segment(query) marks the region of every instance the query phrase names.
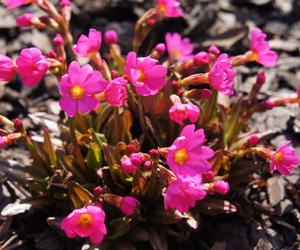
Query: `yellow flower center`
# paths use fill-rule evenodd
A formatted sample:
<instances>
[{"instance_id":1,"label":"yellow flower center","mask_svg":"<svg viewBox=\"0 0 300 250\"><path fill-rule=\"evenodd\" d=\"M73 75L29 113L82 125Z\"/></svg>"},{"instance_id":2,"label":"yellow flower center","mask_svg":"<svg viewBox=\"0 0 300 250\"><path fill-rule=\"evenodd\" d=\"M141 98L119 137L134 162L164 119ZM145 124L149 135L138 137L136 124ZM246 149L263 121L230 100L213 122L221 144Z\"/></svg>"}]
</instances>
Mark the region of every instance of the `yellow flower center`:
<instances>
[{"instance_id":1,"label":"yellow flower center","mask_svg":"<svg viewBox=\"0 0 300 250\"><path fill-rule=\"evenodd\" d=\"M172 49L171 56L172 58L176 59L180 57L181 56L181 52L179 50L175 49L173 51Z\"/></svg>"},{"instance_id":2,"label":"yellow flower center","mask_svg":"<svg viewBox=\"0 0 300 250\"><path fill-rule=\"evenodd\" d=\"M188 158L189 158L187 152L185 148L183 148L181 149L176 151L175 155L174 159L175 157L175 162L178 164L183 165Z\"/></svg>"},{"instance_id":3,"label":"yellow flower center","mask_svg":"<svg viewBox=\"0 0 300 250\"><path fill-rule=\"evenodd\" d=\"M275 158L276 162L280 162L281 161L283 157L283 153L282 152L278 152L277 154L276 152Z\"/></svg>"},{"instance_id":4,"label":"yellow flower center","mask_svg":"<svg viewBox=\"0 0 300 250\"><path fill-rule=\"evenodd\" d=\"M157 12L162 13L164 13L166 10L166 6L162 4L161 4L157 6Z\"/></svg>"},{"instance_id":5,"label":"yellow flower center","mask_svg":"<svg viewBox=\"0 0 300 250\"><path fill-rule=\"evenodd\" d=\"M72 86L71 91L72 97L75 99L79 99L83 98L85 90L81 87L78 85L77 85L73 87Z\"/></svg>"},{"instance_id":6,"label":"yellow flower center","mask_svg":"<svg viewBox=\"0 0 300 250\"><path fill-rule=\"evenodd\" d=\"M137 81L142 82L145 80L145 75L143 71L142 70L138 70L138 76Z\"/></svg>"},{"instance_id":7,"label":"yellow flower center","mask_svg":"<svg viewBox=\"0 0 300 250\"><path fill-rule=\"evenodd\" d=\"M82 213L84 214L81 214L77 222L81 227L86 227L90 226L90 225L92 222L92 217L91 215L87 213Z\"/></svg>"},{"instance_id":8,"label":"yellow flower center","mask_svg":"<svg viewBox=\"0 0 300 250\"><path fill-rule=\"evenodd\" d=\"M256 52L252 52L251 56L250 57L250 61L257 61L258 59L258 54Z\"/></svg>"}]
</instances>

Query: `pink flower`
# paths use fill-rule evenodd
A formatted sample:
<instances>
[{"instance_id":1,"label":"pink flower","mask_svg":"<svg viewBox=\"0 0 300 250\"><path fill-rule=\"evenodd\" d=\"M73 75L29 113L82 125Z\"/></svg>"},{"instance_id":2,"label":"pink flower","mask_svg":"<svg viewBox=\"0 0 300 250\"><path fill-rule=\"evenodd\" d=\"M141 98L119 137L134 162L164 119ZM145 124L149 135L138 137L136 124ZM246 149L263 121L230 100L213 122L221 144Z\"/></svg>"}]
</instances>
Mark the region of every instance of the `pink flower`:
<instances>
[{"instance_id":1,"label":"pink flower","mask_svg":"<svg viewBox=\"0 0 300 250\"><path fill-rule=\"evenodd\" d=\"M40 82L44 75L47 71L49 66L47 60L42 54L40 50L36 48L28 48L22 50L19 56L16 60L17 68L18 73L21 75L24 85L29 86L27 87L32 87L36 85Z\"/></svg>"},{"instance_id":2,"label":"pink flower","mask_svg":"<svg viewBox=\"0 0 300 250\"><path fill-rule=\"evenodd\" d=\"M59 102L60 106L62 110L66 111L67 115L71 117L75 116L79 112L86 114L95 109L99 106L100 102L94 95L101 93L106 88L106 82L99 71L94 71L90 65L86 65L81 68L78 62L74 61L70 65L68 69L68 74L62 75L59 86L62 97Z\"/></svg>"},{"instance_id":3,"label":"pink flower","mask_svg":"<svg viewBox=\"0 0 300 250\"><path fill-rule=\"evenodd\" d=\"M138 167L134 165L131 161L131 159L127 156L126 155L122 157L121 162L121 166L124 171L130 174L132 174L136 172L138 168Z\"/></svg>"},{"instance_id":4,"label":"pink flower","mask_svg":"<svg viewBox=\"0 0 300 250\"><path fill-rule=\"evenodd\" d=\"M113 106L121 106L125 104L127 93L126 88L127 80L121 77L119 77L109 81L108 85L107 85L104 94L105 92L105 100Z\"/></svg>"},{"instance_id":5,"label":"pink flower","mask_svg":"<svg viewBox=\"0 0 300 250\"><path fill-rule=\"evenodd\" d=\"M300 164L300 158L296 155L296 151L293 147L289 146L290 142L291 141L287 141L282 143L280 147L272 154L270 164L270 172L273 173L275 168L283 175L287 176L291 174L291 170Z\"/></svg>"},{"instance_id":6,"label":"pink flower","mask_svg":"<svg viewBox=\"0 0 300 250\"><path fill-rule=\"evenodd\" d=\"M210 71L209 75L209 79L212 87L218 91L226 95L232 95L233 93L232 85L234 84L234 78L236 74L234 70L233 69L227 54L223 53L225 54L222 54L218 57Z\"/></svg>"},{"instance_id":7,"label":"pink flower","mask_svg":"<svg viewBox=\"0 0 300 250\"><path fill-rule=\"evenodd\" d=\"M31 13L28 13L24 14L20 16L16 19L16 24L20 27L30 27L32 25L31 21L33 17L33 14Z\"/></svg>"},{"instance_id":8,"label":"pink flower","mask_svg":"<svg viewBox=\"0 0 300 250\"><path fill-rule=\"evenodd\" d=\"M209 64L209 58L208 53L204 51L201 51L199 52L195 55L193 61L194 59L194 63L196 66L200 66Z\"/></svg>"},{"instance_id":9,"label":"pink flower","mask_svg":"<svg viewBox=\"0 0 300 250\"><path fill-rule=\"evenodd\" d=\"M221 53L219 49L216 45L213 44L209 47L208 52L208 53L213 54L216 56L217 56Z\"/></svg>"},{"instance_id":10,"label":"pink flower","mask_svg":"<svg viewBox=\"0 0 300 250\"><path fill-rule=\"evenodd\" d=\"M9 81L13 79L15 72L15 67L14 63L12 59L4 55L0 55L0 81Z\"/></svg>"},{"instance_id":11,"label":"pink flower","mask_svg":"<svg viewBox=\"0 0 300 250\"><path fill-rule=\"evenodd\" d=\"M122 199L120 204L120 208L122 212L123 213L128 216L129 216L133 215L135 211L137 206L140 204L138 200L130 196L127 196Z\"/></svg>"},{"instance_id":12,"label":"pink flower","mask_svg":"<svg viewBox=\"0 0 300 250\"><path fill-rule=\"evenodd\" d=\"M271 50L269 44L266 40L266 34L262 32L259 28L256 28L251 31L251 42L250 46L253 53L251 59L251 60L256 61L261 64L267 67L271 67L276 65L277 63L277 53Z\"/></svg>"},{"instance_id":13,"label":"pink flower","mask_svg":"<svg viewBox=\"0 0 300 250\"><path fill-rule=\"evenodd\" d=\"M119 42L118 41L118 34L113 30L109 30L105 32L104 36L104 40L107 45L111 45L111 44Z\"/></svg>"},{"instance_id":14,"label":"pink flower","mask_svg":"<svg viewBox=\"0 0 300 250\"><path fill-rule=\"evenodd\" d=\"M222 181L223 180L219 181L218 180L215 184L214 182L214 188L215 192L223 195L227 194L229 190L229 186L228 182Z\"/></svg>"},{"instance_id":15,"label":"pink flower","mask_svg":"<svg viewBox=\"0 0 300 250\"><path fill-rule=\"evenodd\" d=\"M166 83L165 77L167 73L167 69L163 66L157 64L157 61L149 57L141 57L137 58L136 52L130 52L126 58L125 72L129 77L131 82L135 87L137 93L143 96L155 95Z\"/></svg>"},{"instance_id":16,"label":"pink flower","mask_svg":"<svg viewBox=\"0 0 300 250\"><path fill-rule=\"evenodd\" d=\"M28 4L34 1L32 0L6 0L5 5L6 3L7 8L10 9L18 7L23 5Z\"/></svg>"},{"instance_id":17,"label":"pink flower","mask_svg":"<svg viewBox=\"0 0 300 250\"><path fill-rule=\"evenodd\" d=\"M157 0L157 12L161 13L166 17L180 17L182 16L182 12L180 10L180 3L176 0Z\"/></svg>"},{"instance_id":18,"label":"pink flower","mask_svg":"<svg viewBox=\"0 0 300 250\"><path fill-rule=\"evenodd\" d=\"M62 221L60 225L61 229L65 231L66 235L70 238L75 238L77 234L79 237L84 238L89 237L90 241L95 244L101 243L104 237L107 233L106 227L104 223L105 219L105 214L103 210L97 206L91 205L80 209L76 209L66 217Z\"/></svg>"},{"instance_id":19,"label":"pink flower","mask_svg":"<svg viewBox=\"0 0 300 250\"><path fill-rule=\"evenodd\" d=\"M190 207L195 207L196 201L204 199L206 195L205 189L202 184L202 179L201 175L196 175L194 176L189 176L182 178L180 178L173 182L168 186L164 200L165 209L172 208L176 209L181 212L187 212Z\"/></svg>"},{"instance_id":20,"label":"pink flower","mask_svg":"<svg viewBox=\"0 0 300 250\"><path fill-rule=\"evenodd\" d=\"M73 50L76 55L82 57L91 57L96 53L98 52L101 46L101 42L102 38L101 32L98 31L94 29L90 29L89 32L88 37L84 35L81 35L78 40L77 42L78 43L73 46Z\"/></svg>"},{"instance_id":21,"label":"pink flower","mask_svg":"<svg viewBox=\"0 0 300 250\"><path fill-rule=\"evenodd\" d=\"M198 106L195 105L191 103L187 103L185 104L181 103L180 99L179 97L175 95L171 95L171 99L174 104L173 105L170 109L169 111L169 115L170 119L175 121L176 122L181 125L183 125L185 120L190 120L190 122L194 123L198 120L200 111L198 107Z\"/></svg>"},{"instance_id":22,"label":"pink flower","mask_svg":"<svg viewBox=\"0 0 300 250\"><path fill-rule=\"evenodd\" d=\"M195 125L191 124L184 127L181 132L179 137L175 140L169 150L167 158L167 162L171 170L178 176L192 176L206 172L211 171L211 164L206 160L213 156L215 152L208 147L202 145L205 139L204 130L200 129L195 131Z\"/></svg>"},{"instance_id":23,"label":"pink flower","mask_svg":"<svg viewBox=\"0 0 300 250\"><path fill-rule=\"evenodd\" d=\"M176 33L167 33L165 38L167 50L172 61L182 61L188 59L192 57L193 47L191 43L189 38L181 38L180 34Z\"/></svg>"}]
</instances>

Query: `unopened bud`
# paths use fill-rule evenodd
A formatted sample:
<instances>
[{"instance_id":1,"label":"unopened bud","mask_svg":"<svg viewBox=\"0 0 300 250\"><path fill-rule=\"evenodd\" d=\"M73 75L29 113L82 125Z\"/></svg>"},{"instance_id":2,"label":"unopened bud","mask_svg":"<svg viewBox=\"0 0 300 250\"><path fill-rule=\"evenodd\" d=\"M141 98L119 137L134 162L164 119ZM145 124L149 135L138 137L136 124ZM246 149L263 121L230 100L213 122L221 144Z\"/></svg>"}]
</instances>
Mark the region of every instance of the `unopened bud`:
<instances>
[{"instance_id":1,"label":"unopened bud","mask_svg":"<svg viewBox=\"0 0 300 250\"><path fill-rule=\"evenodd\" d=\"M217 56L220 54L220 50L214 45L211 45L208 50L208 52Z\"/></svg>"},{"instance_id":2,"label":"unopened bud","mask_svg":"<svg viewBox=\"0 0 300 250\"><path fill-rule=\"evenodd\" d=\"M264 103L264 107L268 109L271 109L275 107L276 105L274 101L270 100L266 100Z\"/></svg>"},{"instance_id":3,"label":"unopened bud","mask_svg":"<svg viewBox=\"0 0 300 250\"><path fill-rule=\"evenodd\" d=\"M260 72L257 76L256 82L258 83L256 84L263 85L264 84L266 79L265 74L265 72Z\"/></svg>"},{"instance_id":4,"label":"unopened bud","mask_svg":"<svg viewBox=\"0 0 300 250\"><path fill-rule=\"evenodd\" d=\"M31 19L32 21L33 15L32 13L27 13L25 14L24 14L20 16L16 19L16 24L20 27L30 27L32 24Z\"/></svg>"},{"instance_id":5,"label":"unopened bud","mask_svg":"<svg viewBox=\"0 0 300 250\"><path fill-rule=\"evenodd\" d=\"M56 46L60 46L64 45L64 41L63 37L59 34L56 34L55 38L53 40L53 44Z\"/></svg>"},{"instance_id":6,"label":"unopened bud","mask_svg":"<svg viewBox=\"0 0 300 250\"><path fill-rule=\"evenodd\" d=\"M194 63L196 66L200 66L205 65L209 63L209 57L207 52L201 51L195 55L194 58Z\"/></svg>"},{"instance_id":7,"label":"unopened bud","mask_svg":"<svg viewBox=\"0 0 300 250\"><path fill-rule=\"evenodd\" d=\"M223 195L227 194L229 190L229 186L228 182L222 181L223 180L219 181L218 180L215 184L214 182L214 188L215 192Z\"/></svg>"},{"instance_id":8,"label":"unopened bud","mask_svg":"<svg viewBox=\"0 0 300 250\"><path fill-rule=\"evenodd\" d=\"M253 146L257 144L259 140L259 137L255 134L251 135L247 140L247 142L249 145L253 145Z\"/></svg>"},{"instance_id":9,"label":"unopened bud","mask_svg":"<svg viewBox=\"0 0 300 250\"><path fill-rule=\"evenodd\" d=\"M165 53L166 49L166 47L164 43L160 43L156 45L155 50L161 55L163 55Z\"/></svg>"},{"instance_id":10,"label":"unopened bud","mask_svg":"<svg viewBox=\"0 0 300 250\"><path fill-rule=\"evenodd\" d=\"M104 36L104 40L107 45L110 45L118 42L118 34L113 30L109 30L105 32Z\"/></svg>"}]
</instances>

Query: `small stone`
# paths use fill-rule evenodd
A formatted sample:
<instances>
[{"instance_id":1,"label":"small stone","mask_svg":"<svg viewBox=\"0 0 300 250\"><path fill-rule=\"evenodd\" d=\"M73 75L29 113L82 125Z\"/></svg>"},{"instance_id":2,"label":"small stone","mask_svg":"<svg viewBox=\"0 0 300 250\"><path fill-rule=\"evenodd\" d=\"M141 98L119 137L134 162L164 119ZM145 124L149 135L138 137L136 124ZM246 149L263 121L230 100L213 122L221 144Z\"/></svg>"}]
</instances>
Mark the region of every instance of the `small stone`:
<instances>
[{"instance_id":1,"label":"small stone","mask_svg":"<svg viewBox=\"0 0 300 250\"><path fill-rule=\"evenodd\" d=\"M269 178L267 182L267 190L269 197L270 204L273 206L276 206L279 202L283 200L285 196L285 187L286 181L280 176L276 176Z\"/></svg>"}]
</instances>

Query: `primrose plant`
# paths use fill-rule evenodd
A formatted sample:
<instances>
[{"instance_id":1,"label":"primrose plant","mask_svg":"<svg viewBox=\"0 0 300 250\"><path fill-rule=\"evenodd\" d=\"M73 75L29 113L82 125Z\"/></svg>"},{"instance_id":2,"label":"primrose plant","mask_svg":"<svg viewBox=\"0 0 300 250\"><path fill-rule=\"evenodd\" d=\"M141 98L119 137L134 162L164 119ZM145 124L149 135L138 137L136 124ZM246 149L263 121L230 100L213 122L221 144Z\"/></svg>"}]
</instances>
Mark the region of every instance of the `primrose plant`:
<instances>
[{"instance_id":1,"label":"primrose plant","mask_svg":"<svg viewBox=\"0 0 300 250\"><path fill-rule=\"evenodd\" d=\"M53 39L53 50L46 55L38 48L23 48L15 61L5 55L0 55L0 80L9 82L18 75L26 87L33 88L39 84L47 72L56 75L60 96L59 105L65 118L60 120L62 146L55 146L51 133L45 127L42 142L32 138L19 118L11 120L1 115L0 145L2 149L17 141L25 144L32 157L32 164L26 176L28 189L34 196L43 197L53 204L61 204L59 211L55 211L57 230L69 238L85 238L90 244L99 245L104 249L111 249L120 240L134 241L131 237L134 232L147 232L146 242L157 230L156 236L164 240L171 230L170 225L185 221L190 225L190 219L198 220L198 214L234 213L238 209L229 201L234 190L234 181L245 160L249 162L247 169L249 175L255 171L264 171L268 161L270 174L276 170L283 175L290 175L293 168L300 164L300 159L287 140L275 152L265 145L272 132L254 134L248 125L253 114L291 103L300 104L300 91L289 97L260 99L258 94L265 81L265 73L259 73L249 93L239 93L235 91L236 67L254 62L266 67L276 66L278 54L271 50L265 34L258 28L252 29L250 35L250 49L241 55L229 55L212 44L207 51L195 52L189 38L183 38L179 33L166 33L164 43L159 43L146 54L140 49L143 42L149 38L154 26L159 25L164 18L182 18L183 13L177 0L157 0L155 7L148 10L136 23L132 50L124 57L116 31L108 30L104 34L93 28L74 42L70 29L72 5L68 0L61 0L59 6L54 6L50 0L6 0L6 7L12 9L27 4L32 4L44 11L47 16L37 17L30 13L24 14L16 19L18 26L53 30L58 33ZM90 63L82 66L76 58L87 58ZM107 50L105 55L99 54L104 40ZM156 240L149 240L153 247L158 249ZM262 163L257 166L257 159ZM227 100L226 104L219 99Z\"/></svg>"}]
</instances>

